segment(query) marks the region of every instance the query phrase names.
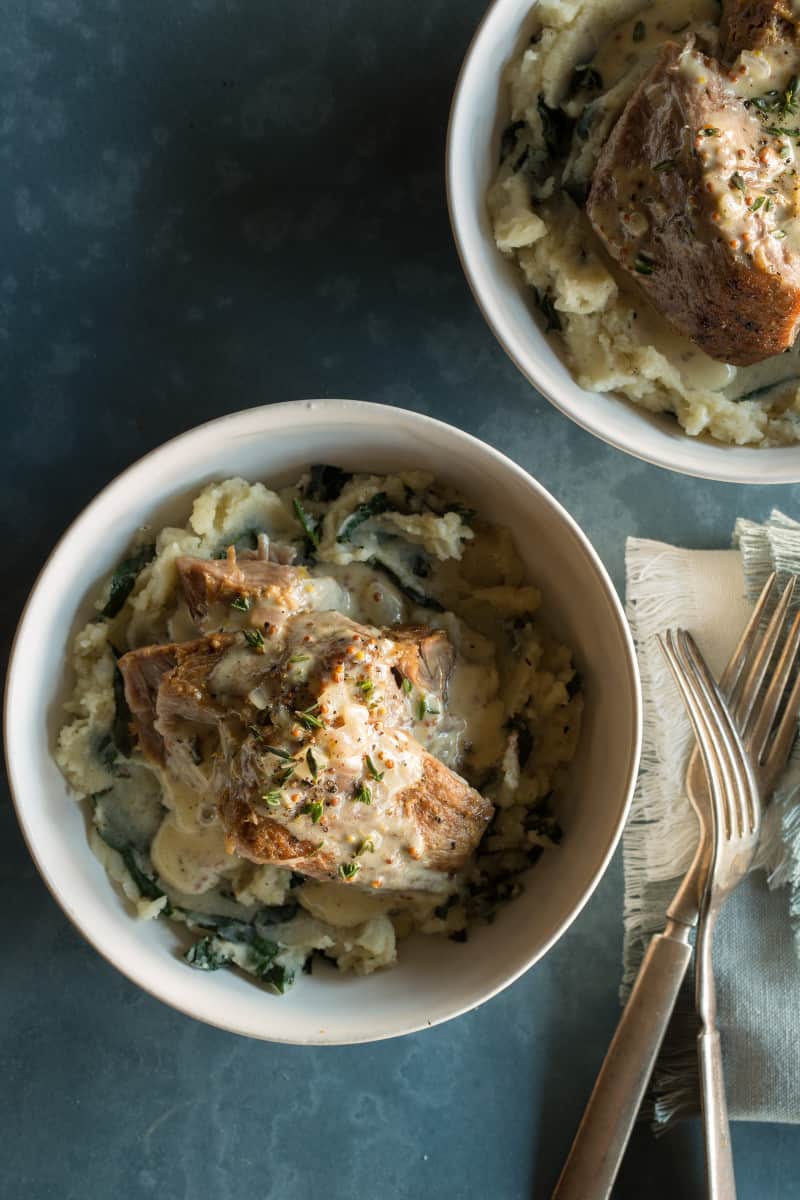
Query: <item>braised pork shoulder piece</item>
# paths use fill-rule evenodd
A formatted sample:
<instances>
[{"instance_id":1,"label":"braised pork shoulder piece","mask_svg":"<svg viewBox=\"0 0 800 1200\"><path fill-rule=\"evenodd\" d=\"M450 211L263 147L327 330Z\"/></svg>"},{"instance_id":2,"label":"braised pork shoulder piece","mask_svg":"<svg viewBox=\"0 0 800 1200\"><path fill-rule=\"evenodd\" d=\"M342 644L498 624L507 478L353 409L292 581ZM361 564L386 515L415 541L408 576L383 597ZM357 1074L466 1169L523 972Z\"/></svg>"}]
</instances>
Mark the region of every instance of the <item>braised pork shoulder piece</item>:
<instances>
[{"instance_id":1,"label":"braised pork shoulder piece","mask_svg":"<svg viewBox=\"0 0 800 1200\"><path fill-rule=\"evenodd\" d=\"M797 42L800 31L800 11L795 8L790 0L723 0L720 15L720 46L723 62L732 63L742 50L780 49L785 46L788 52L792 43Z\"/></svg>"},{"instance_id":2,"label":"braised pork shoulder piece","mask_svg":"<svg viewBox=\"0 0 800 1200\"><path fill-rule=\"evenodd\" d=\"M666 42L656 63L635 90L602 151L594 173L587 209L592 226L615 261L629 274L671 324L713 358L741 367L783 352L794 343L800 321L800 260L784 225L798 213L798 176L787 164L782 135L775 132L733 90L721 66L701 53L690 38L684 45Z\"/></svg>"},{"instance_id":3,"label":"braised pork shoulder piece","mask_svg":"<svg viewBox=\"0 0 800 1200\"><path fill-rule=\"evenodd\" d=\"M441 890L463 867L481 839L494 807L462 778L426 751L413 734L424 713L442 709L455 654L445 632L418 625L378 630L357 623L335 611L302 611L310 576L304 569L266 562L186 560L178 560L179 575L192 613L205 617L214 605L237 603L250 622L238 632L213 632L187 643L151 646L127 652L118 662L143 755L189 787L208 789L216 802L231 850L252 861L287 867L315 878L386 890Z\"/></svg>"}]
</instances>

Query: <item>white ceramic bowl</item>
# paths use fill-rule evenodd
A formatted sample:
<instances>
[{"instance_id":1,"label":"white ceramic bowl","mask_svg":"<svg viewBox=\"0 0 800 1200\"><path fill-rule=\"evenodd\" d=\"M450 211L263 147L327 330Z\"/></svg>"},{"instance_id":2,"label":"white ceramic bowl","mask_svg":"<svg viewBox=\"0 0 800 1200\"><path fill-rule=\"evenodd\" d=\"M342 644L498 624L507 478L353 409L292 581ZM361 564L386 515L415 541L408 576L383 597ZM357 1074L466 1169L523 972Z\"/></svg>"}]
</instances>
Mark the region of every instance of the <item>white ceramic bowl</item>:
<instances>
[{"instance_id":1,"label":"white ceramic bowl","mask_svg":"<svg viewBox=\"0 0 800 1200\"><path fill-rule=\"evenodd\" d=\"M67 915L103 956L147 991L192 1016L239 1033L270 1040L301 1043L350 1043L391 1037L436 1024L472 1008L510 983L543 955L576 917L602 876L622 831L637 768L640 743L640 696L634 653L622 609L604 568L581 531L555 500L520 468L488 446L447 425L407 411L349 401L319 400L276 405L223 417L172 440L125 471L92 502L58 543L33 589L16 636L6 687L5 742L10 780L22 829L43 878ZM331 971L300 977L291 992L279 1000L229 971L205 974L189 969L175 956L176 936L169 923L134 921L88 847L85 821L51 756L69 682L65 665L73 634L89 617L98 582L123 555L133 531L144 522L156 527L187 519L191 499L206 482L233 475L280 484L291 482L307 463L327 460L355 471L423 467L458 485L482 513L511 527L532 577L543 588L545 613L557 632L573 647L586 684L586 718L568 806L563 813L564 846L543 856L522 896L505 908L492 926L478 928L466 945L422 935L402 946L398 968L361 979Z\"/></svg>"},{"instance_id":2,"label":"white ceramic bowl","mask_svg":"<svg viewBox=\"0 0 800 1200\"><path fill-rule=\"evenodd\" d=\"M730 446L684 435L672 418L653 415L615 395L587 391L578 386L535 321L531 289L524 282L521 271L495 248L485 197L497 170L501 132L508 122L507 90L502 81L505 65L523 49L530 36L532 0L496 0L490 6L468 50L455 91L450 118L447 149L447 188L451 222L462 265L479 307L495 335L518 368L547 399L585 429L614 446L648 462L683 473L718 480L764 484L800 481L800 446L761 449Z\"/></svg>"}]
</instances>

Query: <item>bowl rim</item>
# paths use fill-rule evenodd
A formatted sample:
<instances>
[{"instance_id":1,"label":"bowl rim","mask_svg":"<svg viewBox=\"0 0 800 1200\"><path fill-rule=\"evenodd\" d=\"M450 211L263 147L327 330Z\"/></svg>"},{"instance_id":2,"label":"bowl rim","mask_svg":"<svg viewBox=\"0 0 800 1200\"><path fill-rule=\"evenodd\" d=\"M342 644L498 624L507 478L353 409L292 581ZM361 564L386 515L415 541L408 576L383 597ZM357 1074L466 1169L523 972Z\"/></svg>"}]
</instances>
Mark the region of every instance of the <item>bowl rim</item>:
<instances>
[{"instance_id":1,"label":"bowl rim","mask_svg":"<svg viewBox=\"0 0 800 1200\"><path fill-rule=\"evenodd\" d=\"M713 481L766 486L800 482L800 444L775 447L738 446L694 437L681 430L681 437L696 447L731 456L729 466L679 462L680 449L671 454L667 442L663 450L649 445L634 444L635 439L615 435L605 429L602 417L595 417L565 397L547 362L537 361L538 372L533 370L495 310L494 298L482 287L467 248L466 223L469 218L469 206L458 199L461 188L457 155L466 133L462 128L466 121L464 99L471 81L475 56L499 10L509 4L509 0L491 0L478 24L466 50L457 78L449 110L445 151L445 186L449 219L459 261L479 311L504 351L524 378L557 409L580 427L606 444L636 459L679 474ZM736 452L765 455L779 451L787 458L794 450L797 464L771 464L769 477L759 471L756 466L734 465ZM619 403L639 407L612 393L607 393ZM532 11L539 0L529 0L528 12ZM642 407L641 418L653 417ZM500 258L500 252L493 244L493 251ZM654 430L659 443L661 430ZM498 89L503 85L498 73Z\"/></svg>"},{"instance_id":2,"label":"bowl rim","mask_svg":"<svg viewBox=\"0 0 800 1200\"><path fill-rule=\"evenodd\" d=\"M550 492L521 466L489 444L441 420L413 411L368 401L326 398L315 400L296 400L263 405L226 414L185 430L142 455L107 483L71 521L46 557L30 589L12 640L4 691L3 724L4 755L11 797L24 842L46 887L69 921L102 958L143 991L183 1014L217 1028L261 1041L301 1045L339 1045L366 1044L424 1031L475 1010L507 988L543 958L579 916L602 880L621 838L631 806L641 755L643 720L641 686L633 638L619 596L599 555L576 521ZM36 596L71 545L111 493L123 490L131 478L146 471L149 465L217 429L234 430L237 425L256 424L264 414L280 419L281 414L301 410L318 411L317 406L324 406L326 418L344 422L356 411L363 420L388 415L423 430L432 426L493 459L531 487L575 536L609 603L624 646L631 707L625 793L602 856L588 884L558 926L532 956L499 983L430 1020L414 1020L397 1029L361 1037L286 1037L240 1027L221 1014L216 1019L200 1013L152 981L146 982L128 965L125 953L116 955L100 944L93 933L92 922L73 910L67 897L37 851L35 834L29 826L13 735L14 700L25 668L18 651L28 632L28 622ZM259 437L257 427L246 436ZM159 504L159 497L153 497L153 508Z\"/></svg>"}]
</instances>

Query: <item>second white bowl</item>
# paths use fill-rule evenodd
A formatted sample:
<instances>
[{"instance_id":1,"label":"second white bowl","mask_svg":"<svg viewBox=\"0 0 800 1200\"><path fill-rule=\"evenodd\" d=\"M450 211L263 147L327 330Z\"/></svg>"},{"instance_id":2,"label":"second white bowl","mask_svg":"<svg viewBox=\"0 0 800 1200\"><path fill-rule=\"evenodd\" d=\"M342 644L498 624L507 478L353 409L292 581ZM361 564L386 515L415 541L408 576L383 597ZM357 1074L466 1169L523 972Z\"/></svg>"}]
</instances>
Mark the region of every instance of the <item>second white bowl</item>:
<instances>
[{"instance_id":1,"label":"second white bowl","mask_svg":"<svg viewBox=\"0 0 800 1200\"><path fill-rule=\"evenodd\" d=\"M447 149L447 188L451 222L462 265L481 311L504 349L529 381L560 410L584 428L615 447L653 464L694 476L741 483L774 484L800 481L800 446L766 448L738 447L690 437L681 431L672 418L654 415L613 394L589 392L578 386L534 319L532 293L516 265L496 249L485 199L497 169L501 131L507 123L508 103L502 76L506 65L528 41L532 0L495 0L488 10L468 50L455 91L450 120Z\"/></svg>"}]
</instances>

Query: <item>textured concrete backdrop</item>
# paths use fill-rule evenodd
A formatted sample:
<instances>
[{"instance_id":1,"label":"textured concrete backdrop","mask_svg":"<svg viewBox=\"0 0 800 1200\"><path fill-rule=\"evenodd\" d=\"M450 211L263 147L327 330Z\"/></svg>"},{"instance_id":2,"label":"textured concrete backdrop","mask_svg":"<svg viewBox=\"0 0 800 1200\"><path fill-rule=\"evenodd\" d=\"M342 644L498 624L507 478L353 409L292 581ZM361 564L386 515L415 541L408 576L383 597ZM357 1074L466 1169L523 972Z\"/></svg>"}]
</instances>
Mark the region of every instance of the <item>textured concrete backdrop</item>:
<instances>
[{"instance_id":1,"label":"textured concrete backdrop","mask_svg":"<svg viewBox=\"0 0 800 1200\"><path fill-rule=\"evenodd\" d=\"M0 479L0 517L6 565L0 618L6 647L34 575L54 540L98 489L140 454L190 425L241 407L306 396L352 396L429 412L495 444L539 478L577 517L622 587L624 538L633 533L698 546L725 546L736 514L763 517L774 502L792 510L791 489L746 489L682 479L629 459L573 427L528 386L494 343L462 279L448 228L442 174L450 91L483 2L321 0L3 0L0 48L0 339L5 466ZM621 869L618 859L570 935L530 974L475 1014L423 1035L370 1047L324 1050L256 1044L198 1025L137 991L85 945L47 894L23 846L6 794L0 812L0 910L5 914L0 1020L0 1091L4 1152L0 1195L31 1200L182 1198L305 1200L367 1196L505 1200L549 1194L615 1021L621 938ZM704 1189L696 1128L687 1127L658 1142L639 1132L619 1186L620 1198L701 1197ZM734 1134L741 1197L771 1200L800 1195L800 1129L738 1126Z\"/></svg>"}]
</instances>

